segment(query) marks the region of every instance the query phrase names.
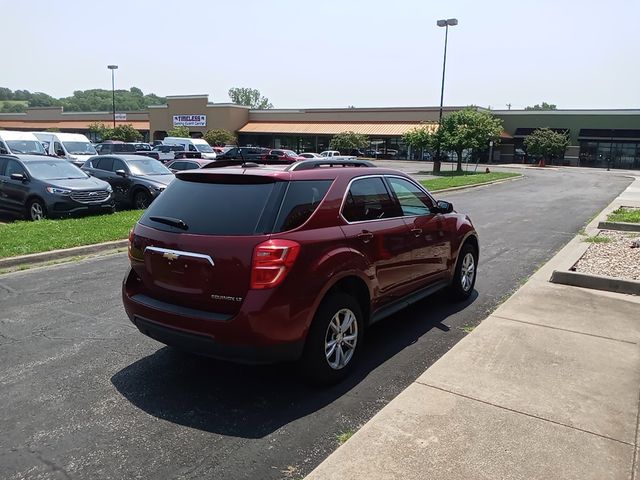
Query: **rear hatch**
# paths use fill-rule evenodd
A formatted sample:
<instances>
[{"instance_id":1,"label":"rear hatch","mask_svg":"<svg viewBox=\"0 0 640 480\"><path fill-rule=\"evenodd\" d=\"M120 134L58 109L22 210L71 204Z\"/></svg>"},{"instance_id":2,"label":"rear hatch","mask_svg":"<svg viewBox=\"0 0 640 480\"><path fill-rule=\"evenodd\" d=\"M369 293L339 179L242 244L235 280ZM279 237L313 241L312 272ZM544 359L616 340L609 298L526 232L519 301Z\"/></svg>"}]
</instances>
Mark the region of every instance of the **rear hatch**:
<instances>
[{"instance_id":1,"label":"rear hatch","mask_svg":"<svg viewBox=\"0 0 640 480\"><path fill-rule=\"evenodd\" d=\"M132 265L140 279L139 292L156 300L206 311L233 314L238 311L250 287L252 257L255 246L269 239L288 182L269 176L233 174L214 174L199 175L190 173L184 176L180 175L149 207L135 227L132 242Z\"/></svg>"}]
</instances>

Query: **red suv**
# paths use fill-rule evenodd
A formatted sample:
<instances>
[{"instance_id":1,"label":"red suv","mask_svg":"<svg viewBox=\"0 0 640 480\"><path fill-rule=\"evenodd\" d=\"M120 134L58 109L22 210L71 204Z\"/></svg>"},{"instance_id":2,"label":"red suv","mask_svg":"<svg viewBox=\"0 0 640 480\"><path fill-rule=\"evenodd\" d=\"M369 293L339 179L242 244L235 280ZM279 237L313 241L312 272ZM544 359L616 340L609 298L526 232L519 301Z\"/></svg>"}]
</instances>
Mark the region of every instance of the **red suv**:
<instances>
[{"instance_id":1,"label":"red suv","mask_svg":"<svg viewBox=\"0 0 640 480\"><path fill-rule=\"evenodd\" d=\"M447 289L458 299L466 299L473 291L479 252L477 235L468 216L454 212L451 203L436 200L409 176L394 170L378 168L365 161L337 161L328 159L301 161L282 169L260 167L203 169L182 172L150 206L130 233L129 254L131 265L123 283L123 301L128 316L141 332L163 343L200 354L241 362L260 363L301 359L308 374L322 382L338 381L348 374L357 359L368 326L437 291Z\"/></svg>"}]
</instances>

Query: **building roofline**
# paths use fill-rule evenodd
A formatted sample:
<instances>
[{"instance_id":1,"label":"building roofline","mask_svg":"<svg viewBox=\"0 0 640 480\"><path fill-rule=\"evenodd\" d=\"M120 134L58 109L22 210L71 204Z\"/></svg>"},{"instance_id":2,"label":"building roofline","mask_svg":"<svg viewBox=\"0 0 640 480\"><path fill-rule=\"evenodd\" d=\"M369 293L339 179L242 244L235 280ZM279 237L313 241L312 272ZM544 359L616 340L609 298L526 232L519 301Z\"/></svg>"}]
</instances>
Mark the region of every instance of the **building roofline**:
<instances>
[{"instance_id":1,"label":"building roofline","mask_svg":"<svg viewBox=\"0 0 640 480\"><path fill-rule=\"evenodd\" d=\"M438 111L440 107L438 106L420 106L418 107L366 107L350 108L346 107L330 108L302 108L280 109L251 109L249 113L319 113L342 112L366 112L389 111L401 111L405 112L412 111ZM443 111L458 110L470 107L468 106L443 106Z\"/></svg>"},{"instance_id":2,"label":"building roofline","mask_svg":"<svg viewBox=\"0 0 640 480\"><path fill-rule=\"evenodd\" d=\"M565 109L563 110L560 109L556 110L490 110L491 113L502 115L640 115L640 109Z\"/></svg>"},{"instance_id":3,"label":"building roofline","mask_svg":"<svg viewBox=\"0 0 640 480\"><path fill-rule=\"evenodd\" d=\"M209 97L208 94L197 94L193 95L172 95L164 97L168 100L171 99L207 99L207 101Z\"/></svg>"}]
</instances>

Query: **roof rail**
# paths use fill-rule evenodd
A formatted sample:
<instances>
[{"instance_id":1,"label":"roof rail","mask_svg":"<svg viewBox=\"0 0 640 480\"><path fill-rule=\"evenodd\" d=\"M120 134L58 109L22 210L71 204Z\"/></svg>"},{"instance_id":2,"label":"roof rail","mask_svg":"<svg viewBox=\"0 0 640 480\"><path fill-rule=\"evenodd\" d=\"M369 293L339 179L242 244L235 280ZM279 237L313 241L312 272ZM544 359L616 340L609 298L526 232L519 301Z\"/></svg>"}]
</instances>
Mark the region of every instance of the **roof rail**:
<instances>
[{"instance_id":1,"label":"roof rail","mask_svg":"<svg viewBox=\"0 0 640 480\"><path fill-rule=\"evenodd\" d=\"M359 160L355 159L312 159L300 161L292 164L284 170L289 171L307 170L325 167L376 167L373 163L363 160Z\"/></svg>"}]
</instances>

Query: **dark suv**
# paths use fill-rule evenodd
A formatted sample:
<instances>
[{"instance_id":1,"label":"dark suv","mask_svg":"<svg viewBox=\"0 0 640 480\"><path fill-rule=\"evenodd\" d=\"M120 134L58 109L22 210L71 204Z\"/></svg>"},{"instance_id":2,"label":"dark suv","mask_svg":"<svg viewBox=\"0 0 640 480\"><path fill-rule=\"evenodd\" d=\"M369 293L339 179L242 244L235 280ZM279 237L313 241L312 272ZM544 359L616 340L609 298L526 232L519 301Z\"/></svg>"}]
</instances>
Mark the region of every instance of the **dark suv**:
<instances>
[{"instance_id":1,"label":"dark suv","mask_svg":"<svg viewBox=\"0 0 640 480\"><path fill-rule=\"evenodd\" d=\"M478 238L468 216L454 212L450 202L438 202L408 175L361 161L337 161L329 160L305 160L284 168L210 168L177 173L176 179L150 207L131 231L129 253L131 267L123 282L123 299L126 313L141 332L161 342L201 354L243 362L270 362L302 359L307 374L322 382L334 382L348 374L359 354L364 332L370 325L431 294L446 288L458 299L466 299L473 290L478 259Z\"/></svg>"},{"instance_id":2,"label":"dark suv","mask_svg":"<svg viewBox=\"0 0 640 480\"><path fill-rule=\"evenodd\" d=\"M0 155L0 210L32 220L40 220L44 218L62 217L85 213L114 212L114 202L111 188L108 183L89 176L69 161L52 157L33 155Z\"/></svg>"}]
</instances>

